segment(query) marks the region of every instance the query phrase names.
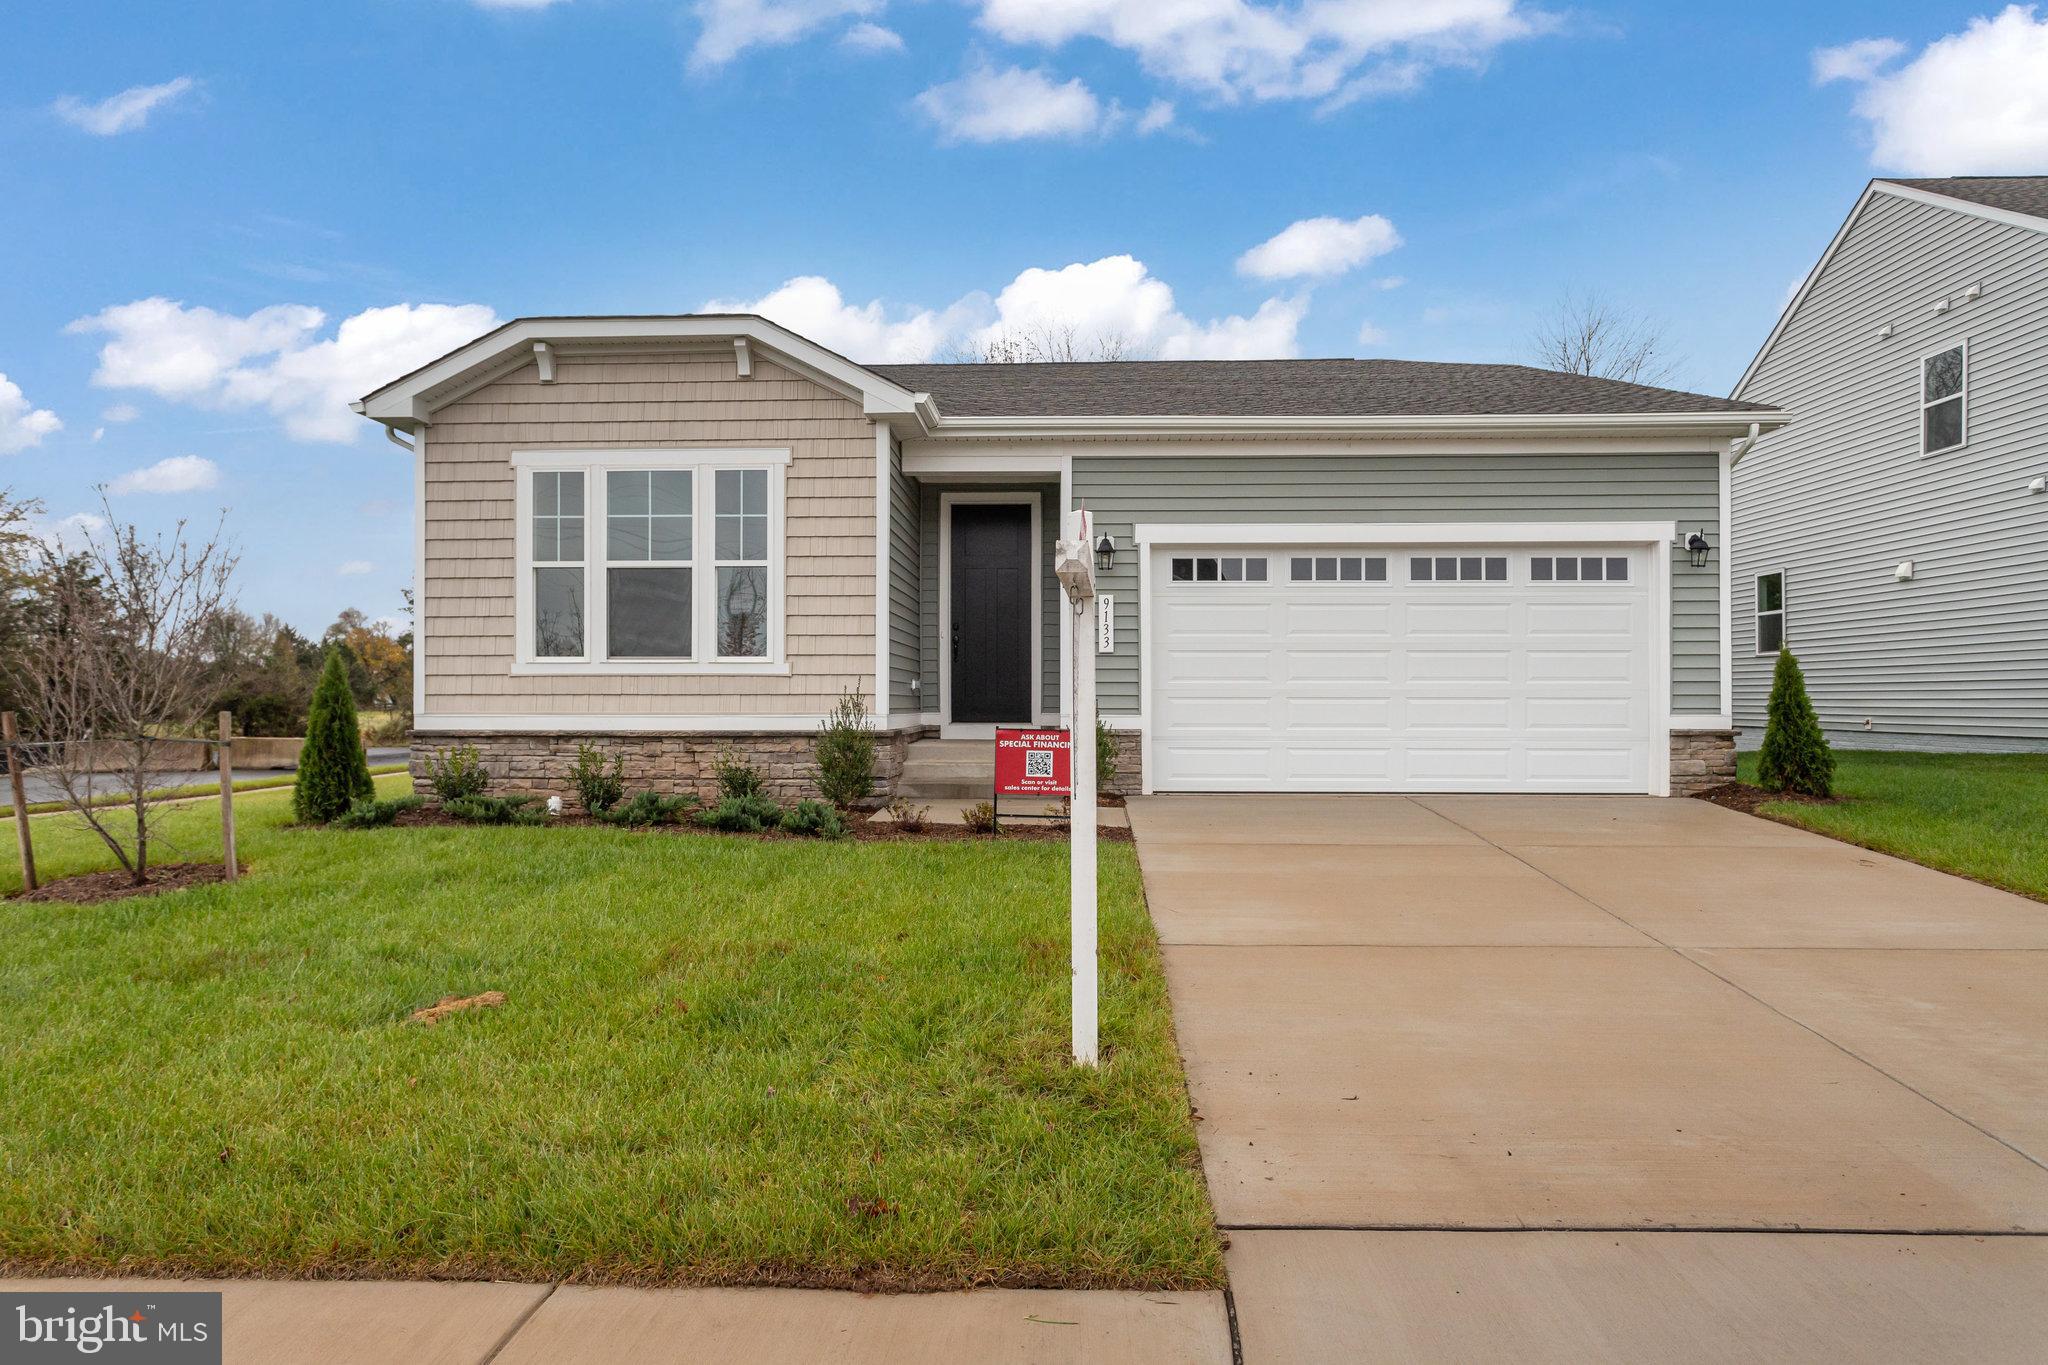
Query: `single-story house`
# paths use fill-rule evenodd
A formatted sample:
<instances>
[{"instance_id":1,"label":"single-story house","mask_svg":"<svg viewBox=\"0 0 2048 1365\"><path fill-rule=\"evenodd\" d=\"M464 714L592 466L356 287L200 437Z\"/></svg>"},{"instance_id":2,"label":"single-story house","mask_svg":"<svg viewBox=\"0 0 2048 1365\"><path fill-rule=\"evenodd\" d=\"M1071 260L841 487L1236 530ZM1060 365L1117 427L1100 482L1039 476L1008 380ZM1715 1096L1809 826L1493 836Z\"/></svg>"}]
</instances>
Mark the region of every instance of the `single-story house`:
<instances>
[{"instance_id":1,"label":"single-story house","mask_svg":"<svg viewBox=\"0 0 2048 1365\"><path fill-rule=\"evenodd\" d=\"M562 789L579 744L623 752L632 784L701 789L713 754L728 747L753 755L788 793L803 785L812 735L844 692L863 693L875 714L888 784L919 740L990 739L996 724L1059 724L1071 695L1052 545L1064 509L1085 505L1116 551L1098 586L1113 600L1114 644L1097 658L1100 697L1127 791L1686 792L1731 774L1729 575L1721 544L1735 452L1790 419L1765 405L1507 365L1354 360L862 365L756 315L521 318L370 394L358 407L413 454L417 492L416 754L471 743L506 786Z\"/></svg>"},{"instance_id":2,"label":"single-story house","mask_svg":"<svg viewBox=\"0 0 2048 1365\"><path fill-rule=\"evenodd\" d=\"M1872 180L1735 388L1734 397L1785 406L1800 413L1798 426L1763 438L1734 471L1735 712L1745 746L1760 741L1773 664L1782 646L1800 658L1817 712L1831 740L1846 747L1939 750L2048 751L2048 577L2041 554L2048 527L2048 175Z\"/></svg>"}]
</instances>

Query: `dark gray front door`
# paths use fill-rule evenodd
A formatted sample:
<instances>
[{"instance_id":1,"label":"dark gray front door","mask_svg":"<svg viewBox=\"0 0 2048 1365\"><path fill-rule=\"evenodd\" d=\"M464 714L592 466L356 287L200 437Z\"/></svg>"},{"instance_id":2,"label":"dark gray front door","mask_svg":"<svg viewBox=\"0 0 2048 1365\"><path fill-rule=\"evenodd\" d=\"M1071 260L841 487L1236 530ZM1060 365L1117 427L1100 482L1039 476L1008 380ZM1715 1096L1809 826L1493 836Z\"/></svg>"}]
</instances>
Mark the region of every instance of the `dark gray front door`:
<instances>
[{"instance_id":1,"label":"dark gray front door","mask_svg":"<svg viewBox=\"0 0 2048 1365\"><path fill-rule=\"evenodd\" d=\"M1034 662L1031 656L1032 557L1030 512L1024 504L960 504L952 506L949 647L951 654L951 721L957 723L1034 722L1036 709L1031 700Z\"/></svg>"}]
</instances>

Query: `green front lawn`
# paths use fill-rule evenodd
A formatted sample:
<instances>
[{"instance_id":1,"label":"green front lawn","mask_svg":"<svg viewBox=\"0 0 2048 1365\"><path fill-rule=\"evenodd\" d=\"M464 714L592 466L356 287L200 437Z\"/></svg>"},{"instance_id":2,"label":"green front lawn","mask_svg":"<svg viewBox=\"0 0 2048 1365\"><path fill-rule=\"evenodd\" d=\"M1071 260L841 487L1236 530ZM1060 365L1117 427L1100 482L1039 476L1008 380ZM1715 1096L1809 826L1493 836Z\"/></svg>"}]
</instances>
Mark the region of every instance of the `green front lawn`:
<instances>
[{"instance_id":1,"label":"green front lawn","mask_svg":"<svg viewBox=\"0 0 2048 1365\"><path fill-rule=\"evenodd\" d=\"M1102 847L1105 1066L1093 1072L1067 1065L1066 848L1049 842L803 843L588 829L408 828L347 833L288 828L288 793L238 797L243 881L93 906L0 902L0 1029L6 1062L0 1121L0 1265L23 1269L215 1274L566 1277L592 1281L948 1285L1216 1286L1223 1276L1154 941L1129 846ZM59 817L37 818L40 868L53 877L110 864ZM201 802L175 815L180 856L218 858L214 806ZM493 990L507 1002L422 1027L406 1016L442 997Z\"/></svg>"},{"instance_id":2,"label":"green front lawn","mask_svg":"<svg viewBox=\"0 0 2048 1365\"><path fill-rule=\"evenodd\" d=\"M1845 801L1829 806L1776 801L1762 808L1770 817L2048 901L2048 755L1938 754L1837 750L1837 792ZM1739 759L1741 780L1755 782L1756 755L1748 752Z\"/></svg>"}]
</instances>

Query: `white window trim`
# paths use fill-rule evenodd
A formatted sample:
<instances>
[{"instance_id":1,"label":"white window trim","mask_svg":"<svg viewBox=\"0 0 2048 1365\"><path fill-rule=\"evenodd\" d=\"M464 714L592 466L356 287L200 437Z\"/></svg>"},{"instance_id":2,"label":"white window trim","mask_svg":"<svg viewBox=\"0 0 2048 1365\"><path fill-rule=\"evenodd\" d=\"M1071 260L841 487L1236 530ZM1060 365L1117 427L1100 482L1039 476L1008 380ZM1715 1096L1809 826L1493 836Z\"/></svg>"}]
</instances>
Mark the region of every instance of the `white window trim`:
<instances>
[{"instance_id":1,"label":"white window trim","mask_svg":"<svg viewBox=\"0 0 2048 1365\"><path fill-rule=\"evenodd\" d=\"M785 651L786 608L785 477L791 454L786 448L690 448L517 450L509 458L515 474L516 654L510 671L515 676L787 675L790 670ZM692 470L692 643L700 652L689 660L606 658L606 474L616 470ZM769 472L769 653L764 659L723 659L704 654L716 641L714 470L764 468ZM536 657L533 646L531 471L580 469L585 474L585 656L580 660Z\"/></svg>"},{"instance_id":2,"label":"white window trim","mask_svg":"<svg viewBox=\"0 0 2048 1365\"><path fill-rule=\"evenodd\" d=\"M1789 576L1782 568L1757 574L1753 583L1753 616L1752 647L1755 657L1770 657L1789 647ZM1766 615L1778 615L1780 627L1780 644L1778 650L1767 651L1759 648L1758 635L1761 619ZM1780 606L1774 613L1761 610L1760 582L1764 577L1778 577L1780 581Z\"/></svg>"},{"instance_id":3,"label":"white window trim","mask_svg":"<svg viewBox=\"0 0 2048 1365\"><path fill-rule=\"evenodd\" d=\"M1970 341L1966 337L1951 339L1920 354L1916 361L1916 384L1919 401L1916 412L1916 438L1922 458L1944 455L1967 448L1970 436L1969 394L1971 371ZM1962 350L1962 383L1958 393L1942 399L1928 400L1926 393L1926 360L1958 349ZM1931 406L1958 401L1960 405L1961 423L1961 438L1954 444L1931 450L1926 445L1926 413Z\"/></svg>"}]
</instances>

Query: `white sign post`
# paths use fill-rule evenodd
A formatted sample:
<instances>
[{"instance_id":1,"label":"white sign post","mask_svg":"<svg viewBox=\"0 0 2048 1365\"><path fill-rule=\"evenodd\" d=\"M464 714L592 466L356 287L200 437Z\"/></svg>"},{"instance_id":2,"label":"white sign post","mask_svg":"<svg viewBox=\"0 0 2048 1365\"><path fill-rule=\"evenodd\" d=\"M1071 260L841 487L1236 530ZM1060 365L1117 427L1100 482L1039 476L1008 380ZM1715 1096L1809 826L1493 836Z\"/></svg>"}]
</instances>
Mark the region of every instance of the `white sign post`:
<instances>
[{"instance_id":1,"label":"white sign post","mask_svg":"<svg viewBox=\"0 0 2048 1365\"><path fill-rule=\"evenodd\" d=\"M1097 945L1096 650L1096 623L1091 619L1094 588L1092 520L1085 508L1068 513L1064 537L1056 547L1056 572L1069 598L1067 655L1072 665L1070 864L1070 916L1072 990L1072 1050L1078 1065L1097 1065L1099 995Z\"/></svg>"}]
</instances>

